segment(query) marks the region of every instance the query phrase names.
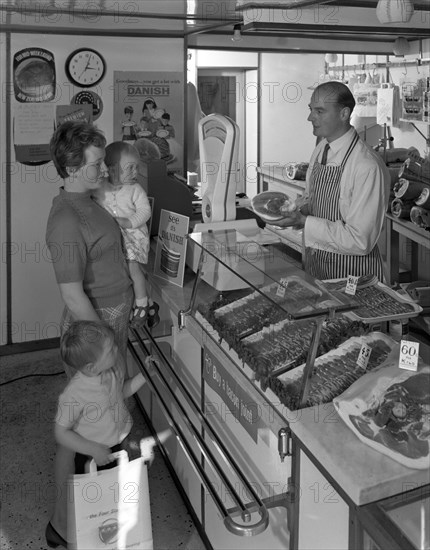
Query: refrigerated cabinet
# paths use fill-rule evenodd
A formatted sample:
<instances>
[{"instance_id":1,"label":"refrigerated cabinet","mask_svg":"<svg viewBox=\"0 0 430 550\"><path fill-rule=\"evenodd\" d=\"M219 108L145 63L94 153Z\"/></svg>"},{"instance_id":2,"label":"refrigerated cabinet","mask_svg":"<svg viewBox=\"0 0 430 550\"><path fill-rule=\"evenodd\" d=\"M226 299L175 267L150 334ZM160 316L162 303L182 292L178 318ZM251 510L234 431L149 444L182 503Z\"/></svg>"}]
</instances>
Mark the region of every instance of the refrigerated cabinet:
<instances>
[{"instance_id":1,"label":"refrigerated cabinet","mask_svg":"<svg viewBox=\"0 0 430 550\"><path fill-rule=\"evenodd\" d=\"M146 330L132 331L134 341L130 346L131 359L128 364L133 372L141 368L149 382L139 393L139 400L154 431L160 431L170 426L173 435L162 447L208 545L218 549L247 548L306 548L300 542L303 513L298 507L297 486L309 480L314 474L312 469L298 469L297 453L306 446L309 456L318 456L320 449L314 448L320 427L328 431L324 442L334 449L348 441L357 457L363 446L339 420L336 426L324 421L319 427L314 416L322 413L323 407L289 410L266 385L271 373L259 370L259 362L250 365L232 345L238 339L251 338L250 329L270 338L272 323L311 323L312 331L304 372L310 374L316 356L323 325L353 308L347 298L326 291L322 285L303 272L281 245L264 246L248 241L234 230L191 234L189 246L195 258L190 261L197 273L187 268L182 288L150 275L151 296L161 304L162 322L152 333ZM359 497L347 495L347 509L352 501L360 505L379 495L390 496L404 480L416 481L417 477L405 468L392 467L382 456L383 469L377 468L379 493L358 489ZM253 317L253 324L241 335L235 307L251 299L265 315ZM341 502L338 517L344 518L335 538L326 532L322 548L337 548L350 538L348 515ZM159 357L159 367L152 376L145 368L142 361L148 353ZM225 320L234 320L223 334L213 321L216 311L221 311ZM332 477L331 466L323 465L318 471L326 481ZM367 448L364 453L367 460L379 460L379 454ZM317 520L316 534L321 526L323 514ZM275 373L293 366L287 362ZM337 471L336 457L332 455L331 462ZM329 515L334 508L326 507L324 513ZM301 398L305 398L307 388L304 384Z\"/></svg>"}]
</instances>

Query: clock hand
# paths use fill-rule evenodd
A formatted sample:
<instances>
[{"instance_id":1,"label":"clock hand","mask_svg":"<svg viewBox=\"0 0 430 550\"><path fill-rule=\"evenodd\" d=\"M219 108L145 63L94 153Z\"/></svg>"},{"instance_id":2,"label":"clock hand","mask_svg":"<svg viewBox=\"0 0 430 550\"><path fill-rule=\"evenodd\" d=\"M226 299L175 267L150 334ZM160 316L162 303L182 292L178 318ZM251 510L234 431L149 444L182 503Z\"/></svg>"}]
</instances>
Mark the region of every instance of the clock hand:
<instances>
[{"instance_id":1,"label":"clock hand","mask_svg":"<svg viewBox=\"0 0 430 550\"><path fill-rule=\"evenodd\" d=\"M80 78L89 67L92 56L92 55L91 53L87 61L86 65L83 70L79 76Z\"/></svg>"}]
</instances>

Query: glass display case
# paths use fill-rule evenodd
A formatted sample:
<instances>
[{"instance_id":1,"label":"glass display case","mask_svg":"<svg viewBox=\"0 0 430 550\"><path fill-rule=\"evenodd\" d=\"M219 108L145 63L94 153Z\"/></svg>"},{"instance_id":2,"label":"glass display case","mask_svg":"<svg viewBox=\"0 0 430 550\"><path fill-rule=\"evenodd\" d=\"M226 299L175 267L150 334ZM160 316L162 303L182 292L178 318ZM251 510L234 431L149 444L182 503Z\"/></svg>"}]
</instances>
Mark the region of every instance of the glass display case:
<instances>
[{"instance_id":1,"label":"glass display case","mask_svg":"<svg viewBox=\"0 0 430 550\"><path fill-rule=\"evenodd\" d=\"M387 499L361 507L358 512L359 526L357 536L356 547L365 550L430 550L430 486L426 485Z\"/></svg>"},{"instance_id":2,"label":"glass display case","mask_svg":"<svg viewBox=\"0 0 430 550\"><path fill-rule=\"evenodd\" d=\"M216 229L189 235L188 263L196 273L189 309L180 312L180 325L184 326L186 316L191 314L219 341L235 352L240 365L250 370L251 378L259 382L262 390L270 389L285 406L295 409L310 405L310 395L316 358L338 347L349 338L360 336L370 331L368 319L353 314L365 305L358 298L362 294L352 295L345 292L346 281L331 284L317 280L302 270L299 264L288 256L285 245L273 242L266 244L264 230L258 229L252 234L230 229ZM395 297L384 293L384 286L377 281L369 295L376 303L376 293L382 293L380 304L372 308L378 322L399 316L398 310L408 308ZM330 401L345 390L355 379L367 370L358 369L355 362L351 365L352 375L332 391L320 390L321 395L312 396L312 405ZM378 354L372 355L376 362L369 362L368 370L379 365L390 350L390 342L381 336L377 341ZM358 341L346 348L344 354L359 353L361 345ZM378 312L378 307L383 308L389 297L394 304L390 310ZM343 360L342 354L329 362ZM414 307L410 306L410 315L416 314ZM365 285L373 279L368 277Z\"/></svg>"}]
</instances>

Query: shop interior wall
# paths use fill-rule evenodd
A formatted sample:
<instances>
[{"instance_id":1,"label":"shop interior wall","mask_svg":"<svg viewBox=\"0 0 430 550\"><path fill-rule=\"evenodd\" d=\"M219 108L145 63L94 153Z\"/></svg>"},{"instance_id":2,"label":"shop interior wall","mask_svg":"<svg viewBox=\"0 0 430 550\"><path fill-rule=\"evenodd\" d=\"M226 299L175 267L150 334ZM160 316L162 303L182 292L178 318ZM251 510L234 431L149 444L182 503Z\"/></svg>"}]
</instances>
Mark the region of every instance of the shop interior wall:
<instances>
[{"instance_id":1,"label":"shop interior wall","mask_svg":"<svg viewBox=\"0 0 430 550\"><path fill-rule=\"evenodd\" d=\"M314 54L300 53L263 53L261 57L260 70L260 92L261 96L260 115L261 126L260 135L260 164L283 166L290 162L308 162L315 144L311 125L307 120L309 112L308 104L312 93L311 89L319 80L324 71L324 55L319 53Z\"/></svg>"},{"instance_id":2,"label":"shop interior wall","mask_svg":"<svg viewBox=\"0 0 430 550\"><path fill-rule=\"evenodd\" d=\"M1 170L0 185L0 244L1 248L0 271L0 318L1 322L0 327L0 343L4 340L3 335L6 331L6 327L5 322L7 314L6 259L6 244L7 238L5 184L6 152L6 146L7 140L3 138L6 125L6 104L4 92L5 89L2 83L1 88L2 99L0 102L0 118L2 130L2 139L0 139L0 166ZM4 34L0 32L0 64L1 76L2 82L4 77L4 70L6 66L6 38Z\"/></svg>"},{"instance_id":3,"label":"shop interior wall","mask_svg":"<svg viewBox=\"0 0 430 550\"><path fill-rule=\"evenodd\" d=\"M12 172L11 185L11 216L12 250L11 262L12 278L11 305L12 315L11 322L12 342L7 342L6 319L6 265L3 253L1 268L1 344L24 342L57 337L59 333L59 323L62 307L62 303L55 280L50 258L45 245L45 233L46 223L53 197L57 195L61 182L52 163L34 167L26 166L15 161L12 139L7 144L11 149ZM54 53L57 76L56 104L69 104L74 94L82 89L73 87L66 77L64 69L66 59L71 52L80 47L86 46L100 51L107 61L107 72L102 82L95 88L90 88L101 96L104 106L103 113L96 122L97 126L104 131L108 142L113 139L113 71L184 71L184 48L182 39L150 38L129 38L102 36L25 35L16 33L11 36L11 55L26 47L42 47ZM2 46L1 70L2 90L6 88L6 58ZM1 139L1 166L5 166L6 157L5 140ZM4 250L5 236L5 218L2 214L1 240ZM5 192L5 178L2 173L1 194L2 200ZM12 117L16 102L12 96L11 101ZM1 107L2 121L6 106L2 100ZM5 35L1 34L2 45L5 43Z\"/></svg>"}]
</instances>

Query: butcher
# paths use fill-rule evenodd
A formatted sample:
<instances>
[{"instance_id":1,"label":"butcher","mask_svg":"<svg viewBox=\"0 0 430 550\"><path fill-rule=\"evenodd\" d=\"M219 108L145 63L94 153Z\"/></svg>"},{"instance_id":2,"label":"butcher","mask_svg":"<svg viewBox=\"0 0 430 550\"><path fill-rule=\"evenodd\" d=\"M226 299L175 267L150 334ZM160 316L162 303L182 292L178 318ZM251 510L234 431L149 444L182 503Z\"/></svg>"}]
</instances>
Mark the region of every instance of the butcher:
<instances>
[{"instance_id":1,"label":"butcher","mask_svg":"<svg viewBox=\"0 0 430 550\"><path fill-rule=\"evenodd\" d=\"M383 281L383 265L377 243L381 232L387 203L390 181L389 173L381 157L359 137L350 120L355 104L354 96L344 83L331 81L319 85L314 91L310 100L308 121L312 123L313 133L317 138L317 145L311 157L306 177L305 194L297 201L295 210L275 224L281 227L293 226L304 229L305 270L317 279L345 278L349 275L360 276L371 274Z\"/></svg>"}]
</instances>

